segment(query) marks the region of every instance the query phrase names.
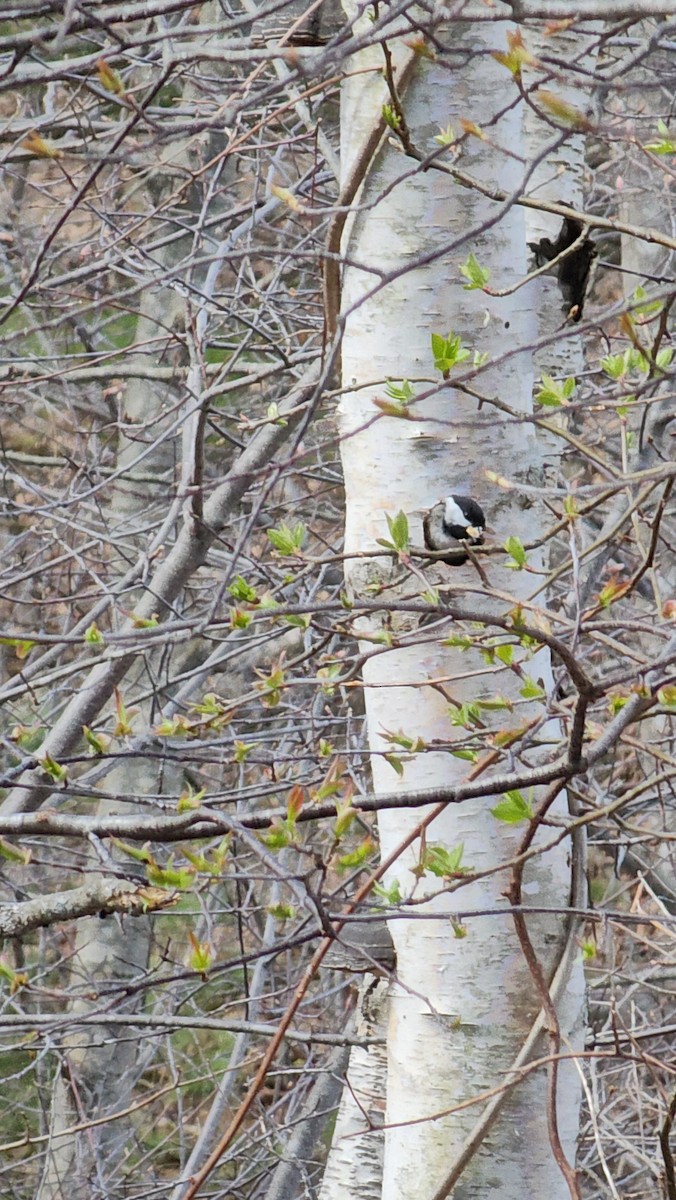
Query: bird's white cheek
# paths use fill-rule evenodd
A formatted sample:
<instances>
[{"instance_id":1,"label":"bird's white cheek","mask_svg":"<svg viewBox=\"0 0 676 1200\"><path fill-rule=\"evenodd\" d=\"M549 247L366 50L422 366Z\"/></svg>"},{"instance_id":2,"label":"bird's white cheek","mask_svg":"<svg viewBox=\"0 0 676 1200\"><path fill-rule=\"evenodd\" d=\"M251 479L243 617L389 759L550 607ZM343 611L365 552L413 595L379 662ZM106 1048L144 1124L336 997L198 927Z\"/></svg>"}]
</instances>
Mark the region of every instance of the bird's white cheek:
<instances>
[{"instance_id":1,"label":"bird's white cheek","mask_svg":"<svg viewBox=\"0 0 676 1200\"><path fill-rule=\"evenodd\" d=\"M467 519L459 506L450 496L445 502L444 519L448 525L458 525L464 528Z\"/></svg>"}]
</instances>

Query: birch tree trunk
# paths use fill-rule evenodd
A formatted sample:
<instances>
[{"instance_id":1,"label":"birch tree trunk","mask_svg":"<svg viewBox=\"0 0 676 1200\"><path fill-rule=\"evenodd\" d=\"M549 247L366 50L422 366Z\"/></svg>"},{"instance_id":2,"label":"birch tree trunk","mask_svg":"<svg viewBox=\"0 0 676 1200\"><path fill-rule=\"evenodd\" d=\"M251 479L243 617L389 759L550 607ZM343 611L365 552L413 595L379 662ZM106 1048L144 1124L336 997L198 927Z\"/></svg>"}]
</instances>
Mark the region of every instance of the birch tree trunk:
<instances>
[{"instance_id":1,"label":"birch tree trunk","mask_svg":"<svg viewBox=\"0 0 676 1200\"><path fill-rule=\"evenodd\" d=\"M526 273L526 232L519 208L499 207L440 171L420 171L387 144L372 165L351 232L343 283L343 397L341 429L346 489L346 551L365 553L389 535L386 516L407 513L413 542L421 546L420 512L451 492L472 495L482 503L499 544L511 536L529 543L542 528L539 509L519 486L542 483L541 450L530 418L533 371L529 342L534 320L521 292L499 299L465 290L459 268L471 251L491 274L491 287L506 288ZM419 876L422 846L416 839L388 873L408 899L430 898L414 911L437 919L392 921L399 978L391 1002L383 1196L408 1198L439 1194L476 1121L477 1108L443 1115L447 1109L500 1084L535 1022L541 1005L508 916L498 916L508 878L505 868L522 836L490 815L491 803L483 800L445 808L426 832L427 843L462 849L462 866L487 875L453 898L430 873ZM441 635L388 608L421 592L420 580L385 559L352 562L348 579L355 598L380 597L383 618L362 623L365 695L375 791L433 788L467 777L466 765L449 750L473 732L456 724L460 706L503 697L516 707L511 720L480 710L485 734L546 719L537 704L521 699L518 673L489 666L477 648L460 653L441 642L456 629L445 623ZM520 108L508 105L505 73L489 54L504 47L508 25L453 27L454 72L419 57L402 103L413 142L423 158L435 149L434 136L465 119L491 131L490 145L471 137L463 144L461 169L511 195L522 187ZM518 1088L453 1192L456 1197L568 1195L568 1187L552 1156L545 1120L545 1081L538 1073ZM484 586L472 565L426 569L428 580L452 582L451 605L464 593L467 615L504 617L534 591L532 573L508 571L491 556ZM362 145L386 98L373 70L382 60L382 50L368 51L371 73L355 73L344 85L342 103L343 170L350 172L350 148ZM484 368L461 375L487 399L479 411L476 399L434 377L430 334L450 332L490 360ZM566 907L570 892L569 860L562 848L533 860L526 893L540 905ZM528 930L546 971L552 972L566 937L563 919L529 917ZM381 852L386 857L413 835L422 815L419 809L380 813ZM415 380L417 396L406 420L380 415L374 401L383 398L386 378ZM582 987L577 973L560 994L560 1022L566 1035L579 1019ZM571 1158L577 1127L577 1103L558 1096L561 1138ZM396 775L384 755L396 748L390 735L403 733L416 748ZM449 917L460 908L494 913L466 922L467 937L455 937ZM529 662L516 650L528 674L549 684L550 666L544 651ZM521 763L536 764L539 754L526 737L517 753ZM503 490L485 476L487 466L513 484ZM485 645L489 626L473 638ZM541 566L531 554L529 568Z\"/></svg>"}]
</instances>

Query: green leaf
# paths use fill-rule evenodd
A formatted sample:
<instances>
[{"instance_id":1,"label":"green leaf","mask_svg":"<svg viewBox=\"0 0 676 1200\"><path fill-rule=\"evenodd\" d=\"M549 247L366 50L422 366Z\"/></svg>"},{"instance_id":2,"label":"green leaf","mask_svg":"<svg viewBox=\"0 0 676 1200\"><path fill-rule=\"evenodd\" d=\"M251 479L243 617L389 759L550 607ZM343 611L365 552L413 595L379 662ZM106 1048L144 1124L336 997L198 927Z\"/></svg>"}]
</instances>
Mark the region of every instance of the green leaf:
<instances>
[{"instance_id":1,"label":"green leaf","mask_svg":"<svg viewBox=\"0 0 676 1200\"><path fill-rule=\"evenodd\" d=\"M540 700L544 699L546 694L543 687L530 676L525 676L523 684L520 690L520 696L525 699L535 699Z\"/></svg>"},{"instance_id":2,"label":"green leaf","mask_svg":"<svg viewBox=\"0 0 676 1200\"><path fill-rule=\"evenodd\" d=\"M275 819L272 823L268 831L263 835L261 839L268 848L273 849L283 849L292 843L295 831L290 828L288 822Z\"/></svg>"},{"instance_id":3,"label":"green leaf","mask_svg":"<svg viewBox=\"0 0 676 1200\"><path fill-rule=\"evenodd\" d=\"M516 77L520 77L522 65L536 65L537 61L526 48L521 31L507 32L508 51L492 51L491 56L499 63L504 66Z\"/></svg>"},{"instance_id":4,"label":"green leaf","mask_svg":"<svg viewBox=\"0 0 676 1200\"><path fill-rule=\"evenodd\" d=\"M268 405L266 415L269 421L280 427L284 427L288 425L287 419L279 415L279 408L277 402L273 402ZM290 203L290 207L294 208L294 205Z\"/></svg>"},{"instance_id":5,"label":"green leaf","mask_svg":"<svg viewBox=\"0 0 676 1200\"><path fill-rule=\"evenodd\" d=\"M234 744L234 759L235 763L241 763L245 761L251 751L256 748L257 743L247 743L237 740Z\"/></svg>"},{"instance_id":6,"label":"green leaf","mask_svg":"<svg viewBox=\"0 0 676 1200\"><path fill-rule=\"evenodd\" d=\"M273 612L280 607L279 602L267 591L260 599L260 607L262 611Z\"/></svg>"},{"instance_id":7,"label":"green leaf","mask_svg":"<svg viewBox=\"0 0 676 1200\"><path fill-rule=\"evenodd\" d=\"M99 58L96 63L96 68L100 83L105 90L115 95L121 96L125 96L125 89L123 81L117 71L113 69L105 59Z\"/></svg>"},{"instance_id":8,"label":"green leaf","mask_svg":"<svg viewBox=\"0 0 676 1200\"><path fill-rule=\"evenodd\" d=\"M32 857L32 853L30 849L23 850L9 842L4 837L0 837L0 856L11 862L18 863L25 866L29 864Z\"/></svg>"},{"instance_id":9,"label":"green leaf","mask_svg":"<svg viewBox=\"0 0 676 1200\"><path fill-rule=\"evenodd\" d=\"M181 869L173 867L173 856L170 856L166 866L161 867L154 863L148 865L146 873L149 882L156 886L169 889L186 890L192 887L195 874L193 868L185 868Z\"/></svg>"},{"instance_id":10,"label":"green leaf","mask_svg":"<svg viewBox=\"0 0 676 1200\"><path fill-rule=\"evenodd\" d=\"M309 628L311 621L311 613L305 614L286 614L282 619L284 623L290 626L306 630Z\"/></svg>"},{"instance_id":11,"label":"green leaf","mask_svg":"<svg viewBox=\"0 0 676 1200\"><path fill-rule=\"evenodd\" d=\"M451 749L450 752L453 756L461 760L475 763L478 759L478 752L474 750L463 748Z\"/></svg>"},{"instance_id":12,"label":"green leaf","mask_svg":"<svg viewBox=\"0 0 676 1200\"><path fill-rule=\"evenodd\" d=\"M374 894L385 901L389 905L395 906L401 903L402 897L399 883L397 879L388 887L378 883L374 884L373 890Z\"/></svg>"},{"instance_id":13,"label":"green leaf","mask_svg":"<svg viewBox=\"0 0 676 1200\"><path fill-rule=\"evenodd\" d=\"M480 709L488 711L497 711L505 709L513 712L513 703L506 698L499 695L482 699L478 701Z\"/></svg>"},{"instance_id":14,"label":"green leaf","mask_svg":"<svg viewBox=\"0 0 676 1200\"><path fill-rule=\"evenodd\" d=\"M189 959L189 965L191 969L201 974L205 974L213 962L214 954L213 949L207 941L199 941L191 931L187 931L192 947L192 952Z\"/></svg>"},{"instance_id":15,"label":"green leaf","mask_svg":"<svg viewBox=\"0 0 676 1200\"><path fill-rule=\"evenodd\" d=\"M445 375L455 366L469 358L470 350L462 346L461 337L452 333L445 337L435 333L431 333L431 343L435 368Z\"/></svg>"},{"instance_id":16,"label":"green leaf","mask_svg":"<svg viewBox=\"0 0 676 1200\"><path fill-rule=\"evenodd\" d=\"M434 137L434 141L438 143L440 146L445 147L452 145L456 140L456 136L450 123L445 129L440 129L440 132Z\"/></svg>"},{"instance_id":17,"label":"green leaf","mask_svg":"<svg viewBox=\"0 0 676 1200\"><path fill-rule=\"evenodd\" d=\"M331 681L338 678L341 673L341 665L337 662L331 662L317 669L317 679L321 686L323 693L328 696L334 695L335 689Z\"/></svg>"},{"instance_id":18,"label":"green leaf","mask_svg":"<svg viewBox=\"0 0 676 1200\"><path fill-rule=\"evenodd\" d=\"M146 864L153 862L148 843L141 847L126 843L119 839L113 837L112 842L116 849L123 853L134 860Z\"/></svg>"},{"instance_id":19,"label":"green leaf","mask_svg":"<svg viewBox=\"0 0 676 1200\"><path fill-rule=\"evenodd\" d=\"M241 575L237 575L234 581L229 585L228 590L230 594L237 603L243 603L256 604L258 601L258 596L256 588L247 583Z\"/></svg>"},{"instance_id":20,"label":"green leaf","mask_svg":"<svg viewBox=\"0 0 676 1200\"><path fill-rule=\"evenodd\" d=\"M401 119L399 114L391 104L384 104L381 111L383 119L390 128L396 131L401 127Z\"/></svg>"},{"instance_id":21,"label":"green leaf","mask_svg":"<svg viewBox=\"0 0 676 1200\"><path fill-rule=\"evenodd\" d=\"M306 531L305 526L301 521L291 528L283 521L278 527L267 531L267 535L274 548L281 554L285 556L298 556L301 551Z\"/></svg>"},{"instance_id":22,"label":"green leaf","mask_svg":"<svg viewBox=\"0 0 676 1200\"><path fill-rule=\"evenodd\" d=\"M47 730L45 726L27 726L20 724L15 724L10 731L10 738L19 746L28 753L32 753L37 750L44 740Z\"/></svg>"},{"instance_id":23,"label":"green leaf","mask_svg":"<svg viewBox=\"0 0 676 1200\"><path fill-rule=\"evenodd\" d=\"M275 919L282 922L295 918L296 910L292 905L281 903L269 905L266 909L267 913Z\"/></svg>"},{"instance_id":24,"label":"green leaf","mask_svg":"<svg viewBox=\"0 0 676 1200\"><path fill-rule=\"evenodd\" d=\"M190 731L190 725L186 718L180 714L176 714L172 717L168 717L159 722L155 728L155 733L161 737L173 737L183 735L189 735Z\"/></svg>"},{"instance_id":25,"label":"green leaf","mask_svg":"<svg viewBox=\"0 0 676 1200\"><path fill-rule=\"evenodd\" d=\"M474 254L471 253L465 262L460 267L461 274L469 281L464 286L464 290L484 289L490 277L490 270L481 267Z\"/></svg>"},{"instance_id":26,"label":"green leaf","mask_svg":"<svg viewBox=\"0 0 676 1200\"><path fill-rule=\"evenodd\" d=\"M67 781L68 769L57 762L47 753L43 757L38 757L38 761L43 771L54 781L59 783Z\"/></svg>"},{"instance_id":27,"label":"green leaf","mask_svg":"<svg viewBox=\"0 0 676 1200\"><path fill-rule=\"evenodd\" d=\"M646 144L643 148L656 154L661 155L676 154L676 143L667 126L663 120L659 119L657 123L658 132L661 136L661 139Z\"/></svg>"},{"instance_id":28,"label":"green leaf","mask_svg":"<svg viewBox=\"0 0 676 1200\"><path fill-rule=\"evenodd\" d=\"M336 807L336 819L334 825L334 834L336 839L340 839L349 828L357 815L357 810L353 808L348 800L342 803L338 803Z\"/></svg>"},{"instance_id":29,"label":"green leaf","mask_svg":"<svg viewBox=\"0 0 676 1200\"><path fill-rule=\"evenodd\" d=\"M267 707L275 707L281 702L282 690L285 680L285 675L283 670L278 668L270 673L267 677L263 677L260 683L255 685L261 696L261 703Z\"/></svg>"},{"instance_id":30,"label":"green leaf","mask_svg":"<svg viewBox=\"0 0 676 1200\"><path fill-rule=\"evenodd\" d=\"M519 538L511 535L504 544L504 548L510 556L513 561L506 565L514 569L521 570L526 565L527 559L526 552Z\"/></svg>"},{"instance_id":31,"label":"green leaf","mask_svg":"<svg viewBox=\"0 0 676 1200\"><path fill-rule=\"evenodd\" d=\"M84 636L84 640L86 644L101 646L105 645L105 639L95 621L93 621L86 630Z\"/></svg>"},{"instance_id":32,"label":"green leaf","mask_svg":"<svg viewBox=\"0 0 676 1200\"><path fill-rule=\"evenodd\" d=\"M114 732L114 737L126 737L132 733L132 723L139 710L136 708L127 709L120 691L117 687L114 690L116 717L116 721Z\"/></svg>"},{"instance_id":33,"label":"green leaf","mask_svg":"<svg viewBox=\"0 0 676 1200\"><path fill-rule=\"evenodd\" d=\"M582 130L589 130L592 125L583 112L556 94L544 88L539 88L536 92L534 97L556 121L567 128Z\"/></svg>"},{"instance_id":34,"label":"green leaf","mask_svg":"<svg viewBox=\"0 0 676 1200\"><path fill-rule=\"evenodd\" d=\"M393 731L384 730L382 735L384 740L391 744L399 746L406 751L410 753L418 753L427 749L427 745L423 739L419 737L406 734L403 730Z\"/></svg>"},{"instance_id":35,"label":"green leaf","mask_svg":"<svg viewBox=\"0 0 676 1200\"><path fill-rule=\"evenodd\" d=\"M179 813L193 810L200 807L207 790L203 788L195 792L189 782L187 786L182 792L179 797L177 803L177 810Z\"/></svg>"},{"instance_id":36,"label":"green leaf","mask_svg":"<svg viewBox=\"0 0 676 1200\"><path fill-rule=\"evenodd\" d=\"M0 979L3 979L10 984L10 992L13 995L29 983L29 977L27 973L15 971L9 964L3 956L0 960Z\"/></svg>"},{"instance_id":37,"label":"green leaf","mask_svg":"<svg viewBox=\"0 0 676 1200\"><path fill-rule=\"evenodd\" d=\"M527 819L531 819L533 815L532 806L518 790L504 792L504 799L491 809L492 815L502 822L509 824L516 824Z\"/></svg>"},{"instance_id":38,"label":"green leaf","mask_svg":"<svg viewBox=\"0 0 676 1200\"><path fill-rule=\"evenodd\" d=\"M575 378L569 378L560 383L556 381L549 375L543 373L541 379L541 386L535 397L536 402L542 406L549 407L558 407L564 405L573 393L576 383Z\"/></svg>"},{"instance_id":39,"label":"green leaf","mask_svg":"<svg viewBox=\"0 0 676 1200\"><path fill-rule=\"evenodd\" d=\"M89 726L83 725L82 729L85 739L91 750L92 754L99 756L105 753L109 748L111 741L110 737L102 733L94 733Z\"/></svg>"},{"instance_id":40,"label":"green leaf","mask_svg":"<svg viewBox=\"0 0 676 1200\"><path fill-rule=\"evenodd\" d=\"M213 692L208 692L203 695L200 701L193 702L190 707L194 712L207 717L219 717L226 713L226 707L222 698L217 694Z\"/></svg>"},{"instance_id":41,"label":"green leaf","mask_svg":"<svg viewBox=\"0 0 676 1200\"><path fill-rule=\"evenodd\" d=\"M234 607L229 610L231 629L246 629L251 623L253 619L252 615L238 607Z\"/></svg>"},{"instance_id":42,"label":"green leaf","mask_svg":"<svg viewBox=\"0 0 676 1200\"><path fill-rule=\"evenodd\" d=\"M391 380L386 384L385 392L389 398L398 402L403 405L409 405L415 398L416 394L411 384L407 379L403 379L400 385Z\"/></svg>"},{"instance_id":43,"label":"green leaf","mask_svg":"<svg viewBox=\"0 0 676 1200\"><path fill-rule=\"evenodd\" d=\"M625 374L626 368L625 358L623 354L605 356L600 361L600 365L605 374L610 378L614 380L618 380Z\"/></svg>"},{"instance_id":44,"label":"green leaf","mask_svg":"<svg viewBox=\"0 0 676 1200\"><path fill-rule=\"evenodd\" d=\"M407 552L409 548L409 530L408 519L406 515L403 511L399 511L393 519L386 513L386 519L394 548L399 552Z\"/></svg>"},{"instance_id":45,"label":"green leaf","mask_svg":"<svg viewBox=\"0 0 676 1200\"><path fill-rule=\"evenodd\" d=\"M502 643L494 648L494 654L503 664L509 667L513 663L514 646L510 643Z\"/></svg>"},{"instance_id":46,"label":"green leaf","mask_svg":"<svg viewBox=\"0 0 676 1200\"><path fill-rule=\"evenodd\" d=\"M404 775L404 767L401 758L391 753L387 753L383 755L385 760L393 769L400 778Z\"/></svg>"},{"instance_id":47,"label":"green leaf","mask_svg":"<svg viewBox=\"0 0 676 1200\"><path fill-rule=\"evenodd\" d=\"M648 301L646 289L639 285L633 292L632 300L636 306L633 310L635 316L644 316L653 315L662 310L664 304L660 299L656 300ZM647 302L642 304L640 302L645 300Z\"/></svg>"},{"instance_id":48,"label":"green leaf","mask_svg":"<svg viewBox=\"0 0 676 1200\"><path fill-rule=\"evenodd\" d=\"M463 651L471 649L473 645L473 641L471 637L467 635L454 634L442 640L442 645L459 649Z\"/></svg>"},{"instance_id":49,"label":"green leaf","mask_svg":"<svg viewBox=\"0 0 676 1200\"><path fill-rule=\"evenodd\" d=\"M451 707L449 713L451 724L455 726L460 726L464 728L471 728L481 724L479 704L469 702L465 702L459 708Z\"/></svg>"},{"instance_id":50,"label":"green leaf","mask_svg":"<svg viewBox=\"0 0 676 1200\"><path fill-rule=\"evenodd\" d=\"M14 649L16 658L21 661L25 659L35 644L33 641L21 639L0 637L0 645L7 645Z\"/></svg>"},{"instance_id":51,"label":"green leaf","mask_svg":"<svg viewBox=\"0 0 676 1200\"><path fill-rule=\"evenodd\" d=\"M423 868L438 877L451 877L465 874L471 869L462 865L462 861L464 854L464 844L462 843L450 850L440 845L432 845L427 847L423 859Z\"/></svg>"},{"instance_id":52,"label":"green leaf","mask_svg":"<svg viewBox=\"0 0 676 1200\"><path fill-rule=\"evenodd\" d=\"M153 613L150 617L145 617L135 614L131 614L131 621L134 628L141 629L153 629L159 626L159 618L157 613Z\"/></svg>"},{"instance_id":53,"label":"green leaf","mask_svg":"<svg viewBox=\"0 0 676 1200\"><path fill-rule=\"evenodd\" d=\"M337 865L340 870L350 870L362 866L372 855L375 849L375 844L372 838L366 837L354 851L339 858Z\"/></svg>"}]
</instances>

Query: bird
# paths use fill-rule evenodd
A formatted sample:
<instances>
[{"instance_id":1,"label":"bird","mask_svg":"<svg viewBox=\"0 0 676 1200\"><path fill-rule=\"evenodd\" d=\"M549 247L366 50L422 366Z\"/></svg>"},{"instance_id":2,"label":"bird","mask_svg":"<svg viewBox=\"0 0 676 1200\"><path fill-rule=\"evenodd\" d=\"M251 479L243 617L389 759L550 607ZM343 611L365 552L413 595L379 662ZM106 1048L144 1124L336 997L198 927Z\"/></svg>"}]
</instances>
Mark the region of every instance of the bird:
<instances>
[{"instance_id":1,"label":"bird","mask_svg":"<svg viewBox=\"0 0 676 1200\"><path fill-rule=\"evenodd\" d=\"M450 494L432 507L423 517L423 530L425 546L433 552L448 551L440 560L449 565L461 565L468 561L466 546L478 546L483 543L486 520L483 510L475 500L469 497L457 494Z\"/></svg>"},{"instance_id":2,"label":"bird","mask_svg":"<svg viewBox=\"0 0 676 1200\"><path fill-rule=\"evenodd\" d=\"M557 281L564 300L564 310L573 322L579 322L582 318L585 299L590 283L592 265L597 255L596 245L588 234L578 248L559 262L556 268ZM574 218L564 217L556 242L544 236L537 242L529 242L528 247L534 253L536 266L541 268L575 243L582 234L584 228L583 223Z\"/></svg>"}]
</instances>

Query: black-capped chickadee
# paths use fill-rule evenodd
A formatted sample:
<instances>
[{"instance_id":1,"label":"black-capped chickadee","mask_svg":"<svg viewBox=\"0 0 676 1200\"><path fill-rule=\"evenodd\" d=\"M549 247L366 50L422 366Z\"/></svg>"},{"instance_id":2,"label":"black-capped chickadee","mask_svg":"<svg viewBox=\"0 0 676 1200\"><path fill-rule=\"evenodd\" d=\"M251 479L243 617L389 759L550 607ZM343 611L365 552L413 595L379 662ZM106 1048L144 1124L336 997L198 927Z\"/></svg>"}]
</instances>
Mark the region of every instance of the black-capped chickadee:
<instances>
[{"instance_id":1,"label":"black-capped chickadee","mask_svg":"<svg viewBox=\"0 0 676 1200\"><path fill-rule=\"evenodd\" d=\"M483 544L486 522L485 515L479 504L472 498L452 493L432 507L425 515L423 521L424 540L427 549L435 552L450 551L440 560L450 565L462 565L468 560L465 545L476 546Z\"/></svg>"}]
</instances>

